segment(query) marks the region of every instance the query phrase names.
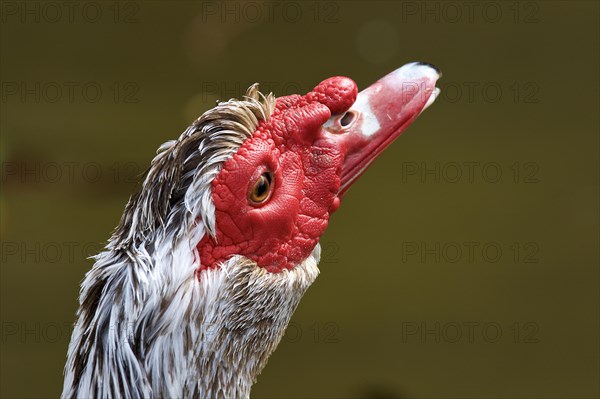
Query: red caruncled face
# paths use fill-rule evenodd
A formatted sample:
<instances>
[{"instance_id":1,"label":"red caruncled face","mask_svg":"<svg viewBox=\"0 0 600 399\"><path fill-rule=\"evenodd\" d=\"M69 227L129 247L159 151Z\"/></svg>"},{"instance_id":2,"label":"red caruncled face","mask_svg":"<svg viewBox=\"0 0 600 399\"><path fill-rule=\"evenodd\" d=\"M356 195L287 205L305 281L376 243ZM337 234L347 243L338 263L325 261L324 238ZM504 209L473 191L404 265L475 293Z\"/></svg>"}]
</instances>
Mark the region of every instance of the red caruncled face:
<instances>
[{"instance_id":1,"label":"red caruncled face","mask_svg":"<svg viewBox=\"0 0 600 399\"><path fill-rule=\"evenodd\" d=\"M334 77L322 82L312 91L304 96L296 95L278 98L275 110L269 121L262 121L254 135L247 139L233 157L224 163L222 170L212 183L213 200L216 208L216 240L207 236L199 244L202 268L212 267L234 255L243 255L272 273L292 268L308 257L325 230L330 216L339 206L340 177L344 158L344 150L334 136L322 130L322 125L334 114L345 112L355 101L357 94L356 84L350 78Z\"/></svg>"}]
</instances>

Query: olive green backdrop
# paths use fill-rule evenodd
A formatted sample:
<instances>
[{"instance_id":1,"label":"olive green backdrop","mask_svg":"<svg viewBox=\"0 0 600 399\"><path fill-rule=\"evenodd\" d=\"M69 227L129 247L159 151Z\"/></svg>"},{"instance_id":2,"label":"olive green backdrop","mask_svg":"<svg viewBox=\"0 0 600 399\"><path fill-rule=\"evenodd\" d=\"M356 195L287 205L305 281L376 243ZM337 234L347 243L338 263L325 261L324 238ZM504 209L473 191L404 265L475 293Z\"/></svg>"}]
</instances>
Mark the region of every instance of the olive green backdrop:
<instances>
[{"instance_id":1,"label":"olive green backdrop","mask_svg":"<svg viewBox=\"0 0 600 399\"><path fill-rule=\"evenodd\" d=\"M253 81L277 95L308 91L321 80L334 75L352 76L361 89L402 64L416 60L434 63L443 70L441 97L391 146L350 191L323 238L322 274L301 302L286 335L252 391L255 398L597 398L599 394L598 154L599 150L599 6L595 1L483 2L219 2L163 1L46 3L2 1L1 8L1 75L0 154L2 162L1 371L1 397L58 397L62 383L62 372L80 281L93 262L85 258L97 252L118 221L138 175L146 167L160 144L174 137L217 100L237 96Z\"/></svg>"}]
</instances>

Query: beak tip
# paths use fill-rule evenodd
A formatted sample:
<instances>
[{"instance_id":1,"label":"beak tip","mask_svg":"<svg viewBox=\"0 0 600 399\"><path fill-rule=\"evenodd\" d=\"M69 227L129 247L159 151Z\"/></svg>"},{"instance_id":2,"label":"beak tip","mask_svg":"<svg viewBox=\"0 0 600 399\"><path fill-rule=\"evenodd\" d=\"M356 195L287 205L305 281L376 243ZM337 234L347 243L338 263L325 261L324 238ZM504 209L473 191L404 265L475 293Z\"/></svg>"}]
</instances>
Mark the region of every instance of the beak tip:
<instances>
[{"instance_id":1,"label":"beak tip","mask_svg":"<svg viewBox=\"0 0 600 399\"><path fill-rule=\"evenodd\" d=\"M440 89L436 87L431 94L423 108L421 112L421 113L431 106L439 95L441 91Z\"/></svg>"},{"instance_id":2,"label":"beak tip","mask_svg":"<svg viewBox=\"0 0 600 399\"><path fill-rule=\"evenodd\" d=\"M434 70L439 76L440 79L442 76L443 75L441 69L436 66L430 63L422 62L416 62L416 65L429 67L430 68Z\"/></svg>"}]
</instances>

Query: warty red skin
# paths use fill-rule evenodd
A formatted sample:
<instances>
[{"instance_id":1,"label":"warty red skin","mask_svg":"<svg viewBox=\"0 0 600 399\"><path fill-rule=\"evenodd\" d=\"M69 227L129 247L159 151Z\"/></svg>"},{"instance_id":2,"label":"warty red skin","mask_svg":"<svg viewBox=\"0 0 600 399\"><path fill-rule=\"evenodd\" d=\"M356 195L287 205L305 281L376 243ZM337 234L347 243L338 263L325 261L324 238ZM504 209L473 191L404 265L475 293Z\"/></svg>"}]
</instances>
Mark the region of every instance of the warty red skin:
<instances>
[{"instance_id":1,"label":"warty red skin","mask_svg":"<svg viewBox=\"0 0 600 399\"><path fill-rule=\"evenodd\" d=\"M344 147L335 136L323 130L322 126L332 115L344 112L354 103L357 95L357 85L351 79L344 77L333 77L322 82L312 91L304 96L295 95L278 98L275 110L270 119L261 123L254 135L246 140L234 156L226 162L212 185L216 224L216 238L206 236L198 245L201 256L202 268L212 267L234 255L243 255L272 273L292 268L308 257L327 227L330 216L339 206L340 177L345 155ZM248 201L248 193L256 179L267 170L273 173L272 194L266 203L258 206Z\"/></svg>"}]
</instances>

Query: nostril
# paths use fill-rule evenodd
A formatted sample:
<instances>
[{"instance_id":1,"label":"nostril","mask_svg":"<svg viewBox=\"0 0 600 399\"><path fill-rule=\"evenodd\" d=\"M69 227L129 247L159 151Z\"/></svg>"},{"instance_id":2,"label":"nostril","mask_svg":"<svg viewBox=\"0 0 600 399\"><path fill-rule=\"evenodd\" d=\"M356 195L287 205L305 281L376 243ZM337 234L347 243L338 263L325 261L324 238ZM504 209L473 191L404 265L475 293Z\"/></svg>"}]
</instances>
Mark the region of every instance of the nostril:
<instances>
[{"instance_id":1,"label":"nostril","mask_svg":"<svg viewBox=\"0 0 600 399\"><path fill-rule=\"evenodd\" d=\"M340 120L340 124L343 128L347 127L353 123L356 118L356 113L353 111L347 111L342 117Z\"/></svg>"}]
</instances>

